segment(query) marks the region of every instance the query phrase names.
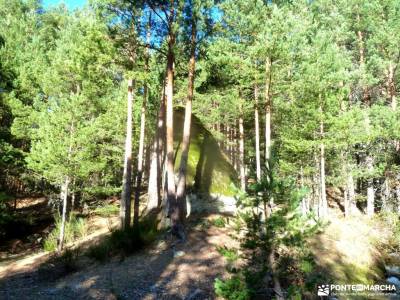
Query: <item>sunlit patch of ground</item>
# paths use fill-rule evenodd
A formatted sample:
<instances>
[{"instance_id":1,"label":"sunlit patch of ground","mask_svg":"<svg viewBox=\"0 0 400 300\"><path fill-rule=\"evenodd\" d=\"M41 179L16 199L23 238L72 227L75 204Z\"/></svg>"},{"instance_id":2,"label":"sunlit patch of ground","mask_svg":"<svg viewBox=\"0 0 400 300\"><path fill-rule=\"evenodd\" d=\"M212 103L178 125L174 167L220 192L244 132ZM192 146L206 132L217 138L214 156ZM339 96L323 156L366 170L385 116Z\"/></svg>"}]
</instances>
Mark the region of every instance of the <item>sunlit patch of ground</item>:
<instances>
[{"instance_id":1,"label":"sunlit patch of ground","mask_svg":"<svg viewBox=\"0 0 400 300\"><path fill-rule=\"evenodd\" d=\"M360 283L369 284L384 280L384 268L382 255L377 249L378 243L383 242L387 239L390 234L389 230L382 230L378 222L371 219L365 216L359 216L351 218L334 218L330 219L330 223L325 229L323 233L315 236L309 240L310 247L315 258L318 269L325 278L333 281L331 283L343 284Z\"/></svg>"}]
</instances>

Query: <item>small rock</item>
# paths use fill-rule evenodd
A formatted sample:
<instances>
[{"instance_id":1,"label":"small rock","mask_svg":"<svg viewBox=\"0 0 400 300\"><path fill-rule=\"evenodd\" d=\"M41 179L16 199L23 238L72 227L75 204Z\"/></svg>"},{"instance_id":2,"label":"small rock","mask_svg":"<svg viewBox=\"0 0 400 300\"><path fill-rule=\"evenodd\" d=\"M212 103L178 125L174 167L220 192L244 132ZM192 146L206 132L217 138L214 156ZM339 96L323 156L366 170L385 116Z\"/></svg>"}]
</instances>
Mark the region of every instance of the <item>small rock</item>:
<instances>
[{"instance_id":1,"label":"small rock","mask_svg":"<svg viewBox=\"0 0 400 300\"><path fill-rule=\"evenodd\" d=\"M185 252L183 251L175 251L174 254L174 258L179 257L181 257L185 255Z\"/></svg>"}]
</instances>

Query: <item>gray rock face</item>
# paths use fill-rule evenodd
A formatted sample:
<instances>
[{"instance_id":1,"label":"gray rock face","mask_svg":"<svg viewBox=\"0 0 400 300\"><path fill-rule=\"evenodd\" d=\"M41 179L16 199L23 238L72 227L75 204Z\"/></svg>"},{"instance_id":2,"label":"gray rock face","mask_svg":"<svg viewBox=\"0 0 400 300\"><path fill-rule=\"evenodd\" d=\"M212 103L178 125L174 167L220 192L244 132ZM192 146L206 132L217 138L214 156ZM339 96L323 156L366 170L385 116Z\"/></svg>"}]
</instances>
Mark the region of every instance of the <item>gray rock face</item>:
<instances>
[{"instance_id":1,"label":"gray rock face","mask_svg":"<svg viewBox=\"0 0 400 300\"><path fill-rule=\"evenodd\" d=\"M236 205L236 198L223 195L218 195L212 194L208 196L204 197L193 194L188 194L186 198L187 210L189 216L192 213L206 212L211 213L226 213L235 214L237 210Z\"/></svg>"}]
</instances>

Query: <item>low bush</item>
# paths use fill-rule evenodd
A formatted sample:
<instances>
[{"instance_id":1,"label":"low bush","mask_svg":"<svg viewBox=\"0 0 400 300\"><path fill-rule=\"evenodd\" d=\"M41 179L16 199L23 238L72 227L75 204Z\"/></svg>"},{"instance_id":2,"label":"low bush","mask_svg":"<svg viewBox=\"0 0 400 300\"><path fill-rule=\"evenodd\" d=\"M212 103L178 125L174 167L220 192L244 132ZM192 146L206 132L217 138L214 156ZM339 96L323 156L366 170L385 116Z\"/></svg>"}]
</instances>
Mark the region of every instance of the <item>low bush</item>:
<instances>
[{"instance_id":1,"label":"low bush","mask_svg":"<svg viewBox=\"0 0 400 300\"><path fill-rule=\"evenodd\" d=\"M64 243L67 244L87 235L87 229L86 222L83 218L79 218L75 216L72 212L69 220L65 224L65 231L64 236L65 240ZM60 215L55 215L55 227L48 236L45 240L43 246L45 251L53 251L57 249L58 241L60 233L61 225L61 219Z\"/></svg>"},{"instance_id":2,"label":"low bush","mask_svg":"<svg viewBox=\"0 0 400 300\"><path fill-rule=\"evenodd\" d=\"M223 217L219 217L217 218L212 221L213 225L219 228L221 228L225 227L226 222L225 221Z\"/></svg>"},{"instance_id":3,"label":"low bush","mask_svg":"<svg viewBox=\"0 0 400 300\"><path fill-rule=\"evenodd\" d=\"M222 297L229 300L246 300L251 299L252 295L253 295L253 291L246 286L245 279L240 275L235 275L230 278L226 280L216 279L214 284L215 292L218 296Z\"/></svg>"},{"instance_id":4,"label":"low bush","mask_svg":"<svg viewBox=\"0 0 400 300\"><path fill-rule=\"evenodd\" d=\"M105 261L115 255L119 255L126 256L142 248L156 239L160 232L157 229L157 218L151 217L141 219L138 230L132 227L126 230L117 229L112 231L111 234L88 249L87 255L92 258L99 261Z\"/></svg>"},{"instance_id":5,"label":"low bush","mask_svg":"<svg viewBox=\"0 0 400 300\"><path fill-rule=\"evenodd\" d=\"M217 247L217 251L223 256L224 256L226 260L230 263L232 263L236 261L239 257L239 256L236 249L230 249L225 246L223 247Z\"/></svg>"}]
</instances>

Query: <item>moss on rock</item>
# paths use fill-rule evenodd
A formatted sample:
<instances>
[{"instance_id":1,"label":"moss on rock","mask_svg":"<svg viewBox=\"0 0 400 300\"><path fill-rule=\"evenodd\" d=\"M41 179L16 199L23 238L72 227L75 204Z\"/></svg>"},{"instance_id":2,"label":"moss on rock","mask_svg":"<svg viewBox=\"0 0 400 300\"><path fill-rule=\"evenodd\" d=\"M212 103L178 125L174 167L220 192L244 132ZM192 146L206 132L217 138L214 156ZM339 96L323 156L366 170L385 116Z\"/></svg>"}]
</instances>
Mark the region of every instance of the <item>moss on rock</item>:
<instances>
[{"instance_id":1,"label":"moss on rock","mask_svg":"<svg viewBox=\"0 0 400 300\"><path fill-rule=\"evenodd\" d=\"M187 177L187 186L196 193L205 195L216 194L228 196L233 196L235 193L235 187L238 187L238 177L236 172L230 163L228 159L222 152L212 134L207 130L196 116L192 115L191 140L189 151ZM180 146L182 139L184 116L184 109L179 107L174 110L174 138L176 151L175 170L178 171L180 162L181 151Z\"/></svg>"}]
</instances>

